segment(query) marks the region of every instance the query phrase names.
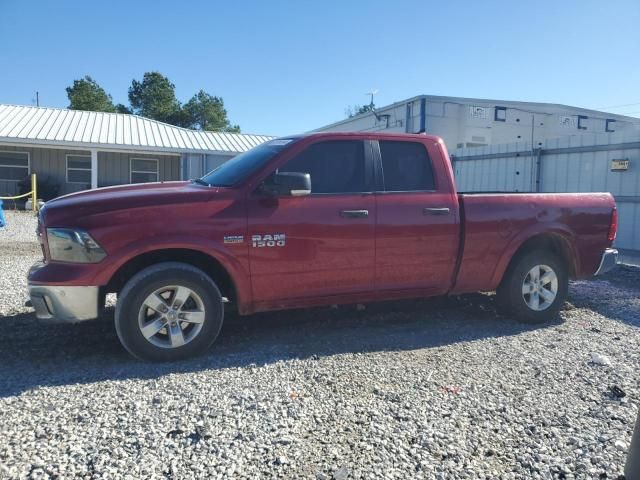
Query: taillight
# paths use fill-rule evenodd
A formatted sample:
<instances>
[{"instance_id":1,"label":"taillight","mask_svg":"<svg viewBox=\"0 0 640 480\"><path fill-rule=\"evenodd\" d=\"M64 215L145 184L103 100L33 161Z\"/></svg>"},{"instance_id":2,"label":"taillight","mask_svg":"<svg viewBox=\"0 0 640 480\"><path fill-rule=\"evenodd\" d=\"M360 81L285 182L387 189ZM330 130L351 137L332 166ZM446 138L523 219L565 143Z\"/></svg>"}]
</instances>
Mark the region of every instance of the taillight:
<instances>
[{"instance_id":1,"label":"taillight","mask_svg":"<svg viewBox=\"0 0 640 480\"><path fill-rule=\"evenodd\" d=\"M609 242L613 242L615 240L618 226L618 215L617 210L614 206L613 212L612 210L611 222L609 230L608 239Z\"/></svg>"}]
</instances>

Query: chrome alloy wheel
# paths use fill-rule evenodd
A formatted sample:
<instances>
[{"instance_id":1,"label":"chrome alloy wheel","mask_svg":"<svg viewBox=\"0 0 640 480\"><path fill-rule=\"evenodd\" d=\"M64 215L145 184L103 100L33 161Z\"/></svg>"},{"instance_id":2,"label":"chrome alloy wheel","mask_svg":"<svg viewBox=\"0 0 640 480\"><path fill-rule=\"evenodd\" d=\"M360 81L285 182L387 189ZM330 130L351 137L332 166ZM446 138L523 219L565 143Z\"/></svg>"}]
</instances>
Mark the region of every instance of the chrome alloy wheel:
<instances>
[{"instance_id":1,"label":"chrome alloy wheel","mask_svg":"<svg viewBox=\"0 0 640 480\"><path fill-rule=\"evenodd\" d=\"M530 270L525 277L522 287L522 294L526 303L531 310L538 311L543 311L550 307L553 303L558 293L558 277L552 268L546 265L537 265Z\"/></svg>"},{"instance_id":2,"label":"chrome alloy wheel","mask_svg":"<svg viewBox=\"0 0 640 480\"><path fill-rule=\"evenodd\" d=\"M198 294L189 288L182 286L166 286L156 290L147 297L140 308L138 318L138 324L140 331L146 340L159 348L177 348L187 344L197 337L202 329L205 319L205 310L203 301Z\"/></svg>"}]
</instances>

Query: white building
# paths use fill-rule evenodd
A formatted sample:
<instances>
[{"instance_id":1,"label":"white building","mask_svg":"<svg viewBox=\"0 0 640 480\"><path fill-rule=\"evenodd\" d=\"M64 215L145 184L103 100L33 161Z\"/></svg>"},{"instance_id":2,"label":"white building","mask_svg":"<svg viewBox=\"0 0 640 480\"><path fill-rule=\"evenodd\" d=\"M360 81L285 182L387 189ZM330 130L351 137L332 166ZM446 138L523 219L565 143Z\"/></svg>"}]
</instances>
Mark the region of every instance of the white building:
<instances>
[{"instance_id":1,"label":"white building","mask_svg":"<svg viewBox=\"0 0 640 480\"><path fill-rule=\"evenodd\" d=\"M621 115L557 104L422 95L402 101L319 128L315 131L375 131L435 134L443 138L449 149L464 148L515 142L533 142L534 147L541 146L544 140L575 135L623 131L629 129L640 129L640 119Z\"/></svg>"}]
</instances>

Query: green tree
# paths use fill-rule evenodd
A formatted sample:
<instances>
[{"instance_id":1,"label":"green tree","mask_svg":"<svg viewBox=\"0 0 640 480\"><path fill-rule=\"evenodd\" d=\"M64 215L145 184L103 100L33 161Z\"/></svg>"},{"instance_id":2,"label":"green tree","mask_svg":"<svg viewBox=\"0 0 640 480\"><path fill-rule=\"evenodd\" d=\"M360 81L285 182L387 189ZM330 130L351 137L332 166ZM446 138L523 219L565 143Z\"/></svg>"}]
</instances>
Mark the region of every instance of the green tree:
<instances>
[{"instance_id":1,"label":"green tree","mask_svg":"<svg viewBox=\"0 0 640 480\"><path fill-rule=\"evenodd\" d=\"M375 110L375 104L371 103L367 105L356 105L350 106L345 109L345 112L349 118L353 117L357 115L369 112Z\"/></svg>"},{"instance_id":2,"label":"green tree","mask_svg":"<svg viewBox=\"0 0 640 480\"><path fill-rule=\"evenodd\" d=\"M190 115L180 106L170 117L167 121L169 124L181 127L188 128L192 128L191 125L192 121Z\"/></svg>"},{"instance_id":3,"label":"green tree","mask_svg":"<svg viewBox=\"0 0 640 480\"><path fill-rule=\"evenodd\" d=\"M203 90L199 90L183 107L183 111L188 120L189 127L207 131L221 131L239 133L241 128L237 125L231 125L222 98L208 94Z\"/></svg>"},{"instance_id":4,"label":"green tree","mask_svg":"<svg viewBox=\"0 0 640 480\"><path fill-rule=\"evenodd\" d=\"M116 108L113 103L112 98L94 79L87 75L83 78L78 80L74 80L73 85L66 88L66 90L70 103L68 108L75 110L83 110L107 112L115 112Z\"/></svg>"},{"instance_id":5,"label":"green tree","mask_svg":"<svg viewBox=\"0 0 640 480\"><path fill-rule=\"evenodd\" d=\"M115 109L117 113L127 114L131 114L133 113L131 109L123 104L120 103L115 105Z\"/></svg>"},{"instance_id":6,"label":"green tree","mask_svg":"<svg viewBox=\"0 0 640 480\"><path fill-rule=\"evenodd\" d=\"M170 82L168 78L158 72L146 72L141 82L134 79L128 91L128 95L131 106L134 113L163 122L177 124L182 127L183 116L180 113L181 108L175 94L175 86Z\"/></svg>"}]
</instances>

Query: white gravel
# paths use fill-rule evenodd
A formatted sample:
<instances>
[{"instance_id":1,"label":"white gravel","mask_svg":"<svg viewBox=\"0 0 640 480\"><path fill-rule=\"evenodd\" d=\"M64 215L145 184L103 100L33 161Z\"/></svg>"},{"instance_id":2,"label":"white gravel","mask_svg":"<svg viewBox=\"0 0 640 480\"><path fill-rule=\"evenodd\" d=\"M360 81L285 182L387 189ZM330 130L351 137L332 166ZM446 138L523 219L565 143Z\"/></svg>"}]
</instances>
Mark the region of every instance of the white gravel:
<instances>
[{"instance_id":1,"label":"white gravel","mask_svg":"<svg viewBox=\"0 0 640 480\"><path fill-rule=\"evenodd\" d=\"M532 328L495 314L492 297L483 295L369 306L364 311L348 308L271 313L230 320L208 356L174 365L142 364L131 359L118 344L108 312L104 321L75 325L40 325L14 296L23 294L25 268L39 257L32 217L9 214L10 230L0 232L0 248L2 304L0 346L0 478L399 478L473 479L588 478L614 479L621 475L637 411L640 363L640 269L626 268L604 280L571 283L569 307L562 313L563 321ZM592 355L608 358L610 365L594 364ZM610 388L616 386L627 394L619 399ZM21 241L11 247L8 235Z\"/></svg>"},{"instance_id":2,"label":"white gravel","mask_svg":"<svg viewBox=\"0 0 640 480\"><path fill-rule=\"evenodd\" d=\"M5 211L4 213L7 224L4 228L0 228L0 317L25 311L24 303L27 299L26 278L28 270L32 264L41 258L41 250L35 233L37 221L34 213L21 211Z\"/></svg>"}]
</instances>

